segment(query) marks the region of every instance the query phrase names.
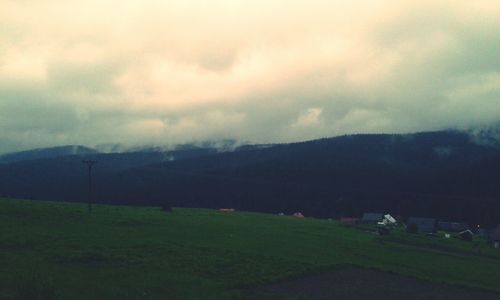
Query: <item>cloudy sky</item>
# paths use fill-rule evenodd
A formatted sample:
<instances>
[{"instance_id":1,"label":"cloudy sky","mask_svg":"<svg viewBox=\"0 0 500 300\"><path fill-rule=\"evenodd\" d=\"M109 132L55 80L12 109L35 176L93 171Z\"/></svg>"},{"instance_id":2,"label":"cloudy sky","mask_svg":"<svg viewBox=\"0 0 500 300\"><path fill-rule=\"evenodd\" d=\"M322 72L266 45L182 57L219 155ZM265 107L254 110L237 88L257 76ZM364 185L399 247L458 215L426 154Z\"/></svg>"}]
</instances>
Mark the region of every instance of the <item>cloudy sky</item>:
<instances>
[{"instance_id":1,"label":"cloudy sky","mask_svg":"<svg viewBox=\"0 0 500 300\"><path fill-rule=\"evenodd\" d=\"M133 146L144 144L166 145L212 139L232 138L256 143L296 141L349 133L404 132L485 125L500 120L500 0L415 0L355 0L351 1L317 0L136 0L0 0L0 153L37 147L71 144L93 145L116 143Z\"/></svg>"}]
</instances>

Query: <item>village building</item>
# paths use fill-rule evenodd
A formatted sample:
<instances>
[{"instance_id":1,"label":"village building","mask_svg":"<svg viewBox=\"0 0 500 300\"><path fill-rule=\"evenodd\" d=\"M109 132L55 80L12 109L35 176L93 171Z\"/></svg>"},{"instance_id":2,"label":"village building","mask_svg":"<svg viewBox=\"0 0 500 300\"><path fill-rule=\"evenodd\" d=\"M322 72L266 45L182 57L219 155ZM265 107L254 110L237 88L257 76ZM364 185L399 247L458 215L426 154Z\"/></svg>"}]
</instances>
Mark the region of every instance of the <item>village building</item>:
<instances>
[{"instance_id":1,"label":"village building","mask_svg":"<svg viewBox=\"0 0 500 300\"><path fill-rule=\"evenodd\" d=\"M233 208L220 208L219 211L224 212L233 212L236 210Z\"/></svg>"},{"instance_id":2,"label":"village building","mask_svg":"<svg viewBox=\"0 0 500 300\"><path fill-rule=\"evenodd\" d=\"M385 214L382 221L377 223L377 225L387 227L385 226L391 227L397 225L397 223L396 219L389 214Z\"/></svg>"},{"instance_id":3,"label":"village building","mask_svg":"<svg viewBox=\"0 0 500 300\"><path fill-rule=\"evenodd\" d=\"M439 230L450 232L461 232L470 229L469 225L465 224L466 223L451 222L439 221L437 226Z\"/></svg>"},{"instance_id":4,"label":"village building","mask_svg":"<svg viewBox=\"0 0 500 300\"><path fill-rule=\"evenodd\" d=\"M378 223L383 221L384 217L382 213L364 213L361 219L361 223L364 224L370 224L377 225Z\"/></svg>"},{"instance_id":5,"label":"village building","mask_svg":"<svg viewBox=\"0 0 500 300\"><path fill-rule=\"evenodd\" d=\"M414 226L416 226L418 232L425 233L432 233L436 232L436 226L437 224L436 219L432 218L428 218L410 217L407 222L407 227Z\"/></svg>"}]
</instances>

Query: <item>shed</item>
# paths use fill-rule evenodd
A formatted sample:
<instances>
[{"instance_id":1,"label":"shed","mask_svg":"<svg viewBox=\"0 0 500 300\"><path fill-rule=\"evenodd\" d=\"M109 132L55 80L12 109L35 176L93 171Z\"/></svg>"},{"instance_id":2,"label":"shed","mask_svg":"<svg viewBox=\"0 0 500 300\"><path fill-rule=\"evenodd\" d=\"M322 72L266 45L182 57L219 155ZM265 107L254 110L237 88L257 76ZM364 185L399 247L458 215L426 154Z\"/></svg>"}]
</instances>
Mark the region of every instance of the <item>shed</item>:
<instances>
[{"instance_id":1,"label":"shed","mask_svg":"<svg viewBox=\"0 0 500 300\"><path fill-rule=\"evenodd\" d=\"M455 222L451 222L439 221L438 224L438 228L441 230L451 232L461 232L470 229L469 225L468 225L464 223Z\"/></svg>"},{"instance_id":2,"label":"shed","mask_svg":"<svg viewBox=\"0 0 500 300\"><path fill-rule=\"evenodd\" d=\"M407 226L409 226L413 224L417 227L418 231L418 232L427 233L432 233L436 231L436 219L432 218L431 218L410 217L407 222Z\"/></svg>"},{"instance_id":3,"label":"shed","mask_svg":"<svg viewBox=\"0 0 500 300\"><path fill-rule=\"evenodd\" d=\"M382 221L377 223L378 225L383 226L395 226L397 223L396 219L389 214L385 214Z\"/></svg>"},{"instance_id":4,"label":"shed","mask_svg":"<svg viewBox=\"0 0 500 300\"><path fill-rule=\"evenodd\" d=\"M397 222L395 218L389 214L385 214L387 215L384 215L384 220L386 220L388 224L397 224Z\"/></svg>"},{"instance_id":5,"label":"shed","mask_svg":"<svg viewBox=\"0 0 500 300\"><path fill-rule=\"evenodd\" d=\"M233 208L220 208L219 211L224 212L233 212L236 210Z\"/></svg>"},{"instance_id":6,"label":"shed","mask_svg":"<svg viewBox=\"0 0 500 300\"><path fill-rule=\"evenodd\" d=\"M304 218L304 214L303 216L302 212L296 212L292 215L295 217L300 218Z\"/></svg>"},{"instance_id":7,"label":"shed","mask_svg":"<svg viewBox=\"0 0 500 300\"><path fill-rule=\"evenodd\" d=\"M364 213L361 220L361 223L366 224L373 224L375 225L379 223L377 222L382 222L384 218L383 214L381 213Z\"/></svg>"}]
</instances>

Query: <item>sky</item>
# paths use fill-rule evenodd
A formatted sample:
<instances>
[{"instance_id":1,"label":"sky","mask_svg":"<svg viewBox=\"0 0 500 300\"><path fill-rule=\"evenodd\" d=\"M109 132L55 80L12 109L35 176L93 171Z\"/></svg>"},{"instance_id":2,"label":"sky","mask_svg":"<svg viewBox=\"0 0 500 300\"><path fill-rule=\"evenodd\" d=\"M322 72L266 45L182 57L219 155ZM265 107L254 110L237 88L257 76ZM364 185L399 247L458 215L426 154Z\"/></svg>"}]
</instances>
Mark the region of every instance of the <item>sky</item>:
<instances>
[{"instance_id":1,"label":"sky","mask_svg":"<svg viewBox=\"0 0 500 300\"><path fill-rule=\"evenodd\" d=\"M119 144L127 146L154 145L170 145L210 140L232 139L253 143L289 142L356 133L397 133L483 126L500 120L500 1L426 0L355 0L349 1L281 0L181 0L0 0L0 153L40 147L74 144L89 146Z\"/></svg>"}]
</instances>

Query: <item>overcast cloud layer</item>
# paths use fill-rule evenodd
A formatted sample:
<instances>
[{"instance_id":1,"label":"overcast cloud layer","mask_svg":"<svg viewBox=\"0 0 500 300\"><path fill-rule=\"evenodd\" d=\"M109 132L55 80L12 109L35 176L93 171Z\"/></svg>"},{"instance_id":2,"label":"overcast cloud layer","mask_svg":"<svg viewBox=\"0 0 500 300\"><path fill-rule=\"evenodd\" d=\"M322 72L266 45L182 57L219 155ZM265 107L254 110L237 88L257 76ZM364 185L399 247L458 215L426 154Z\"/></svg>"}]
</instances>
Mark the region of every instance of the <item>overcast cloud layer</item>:
<instances>
[{"instance_id":1,"label":"overcast cloud layer","mask_svg":"<svg viewBox=\"0 0 500 300\"><path fill-rule=\"evenodd\" d=\"M173 144L203 140L232 138L256 143L295 141L349 133L404 132L482 125L500 120L500 2L496 0L480 1L401 1L362 0L357 1L231 0L112 1L100 0L0 0L0 152L55 145L120 143L132 146L144 144Z\"/></svg>"}]
</instances>

